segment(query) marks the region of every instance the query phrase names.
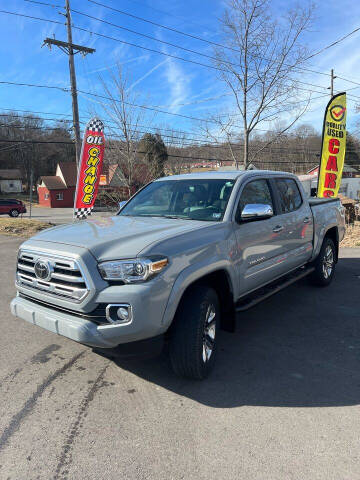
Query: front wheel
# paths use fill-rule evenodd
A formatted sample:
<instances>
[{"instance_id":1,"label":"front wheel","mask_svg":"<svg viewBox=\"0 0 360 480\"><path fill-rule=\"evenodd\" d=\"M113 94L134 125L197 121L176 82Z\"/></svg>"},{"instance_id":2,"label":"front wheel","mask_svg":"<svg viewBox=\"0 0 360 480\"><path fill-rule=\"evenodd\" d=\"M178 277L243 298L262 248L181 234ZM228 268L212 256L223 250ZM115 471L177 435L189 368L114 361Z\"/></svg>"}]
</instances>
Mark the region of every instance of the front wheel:
<instances>
[{"instance_id":1,"label":"front wheel","mask_svg":"<svg viewBox=\"0 0 360 480\"><path fill-rule=\"evenodd\" d=\"M220 319L220 311L218 297L214 289L206 286L196 286L186 293L178 308L170 334L169 352L171 363L174 371L177 375L194 379L204 379L210 372L214 364L216 353L216 336Z\"/></svg>"},{"instance_id":2,"label":"front wheel","mask_svg":"<svg viewBox=\"0 0 360 480\"><path fill-rule=\"evenodd\" d=\"M317 258L314 263L315 271L311 275L311 279L314 284L321 286L328 286L331 282L334 276L335 271L336 259L336 252L335 245L332 239L329 238L325 238L319 254Z\"/></svg>"}]
</instances>

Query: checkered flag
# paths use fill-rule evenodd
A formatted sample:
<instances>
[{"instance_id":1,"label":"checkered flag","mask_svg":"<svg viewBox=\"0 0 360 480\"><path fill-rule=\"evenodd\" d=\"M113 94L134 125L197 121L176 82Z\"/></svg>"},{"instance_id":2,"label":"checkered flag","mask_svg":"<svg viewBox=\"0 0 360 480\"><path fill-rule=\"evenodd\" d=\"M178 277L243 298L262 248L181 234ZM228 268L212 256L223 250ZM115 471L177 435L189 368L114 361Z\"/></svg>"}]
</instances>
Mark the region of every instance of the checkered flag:
<instances>
[{"instance_id":1,"label":"checkered flag","mask_svg":"<svg viewBox=\"0 0 360 480\"><path fill-rule=\"evenodd\" d=\"M87 208L75 208L75 209L74 213L76 218L81 219L86 219L87 217L87 216L91 215L93 207L89 207Z\"/></svg>"},{"instance_id":2,"label":"checkered flag","mask_svg":"<svg viewBox=\"0 0 360 480\"><path fill-rule=\"evenodd\" d=\"M96 118L92 118L94 119L90 120L86 128L86 130L89 130L95 132L103 132L104 130L104 125L102 121Z\"/></svg>"}]
</instances>

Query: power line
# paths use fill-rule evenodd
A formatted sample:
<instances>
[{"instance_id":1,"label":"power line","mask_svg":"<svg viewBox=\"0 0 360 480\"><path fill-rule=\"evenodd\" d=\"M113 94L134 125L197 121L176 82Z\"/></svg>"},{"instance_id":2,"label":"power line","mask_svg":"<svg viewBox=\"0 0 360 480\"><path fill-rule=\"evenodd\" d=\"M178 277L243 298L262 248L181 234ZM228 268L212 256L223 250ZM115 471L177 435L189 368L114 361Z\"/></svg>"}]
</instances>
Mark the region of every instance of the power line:
<instances>
[{"instance_id":1,"label":"power line","mask_svg":"<svg viewBox=\"0 0 360 480\"><path fill-rule=\"evenodd\" d=\"M200 52L169 42L159 39L150 35L133 30L123 26L119 25L113 23L76 10L72 9L72 12L86 17L111 26L131 33L160 43L169 46L191 53L202 56L209 59L216 61L216 58L210 55ZM232 65L240 66L241 65L231 62L225 62Z\"/></svg>"},{"instance_id":2,"label":"power line","mask_svg":"<svg viewBox=\"0 0 360 480\"><path fill-rule=\"evenodd\" d=\"M215 57L169 42L159 39L150 35L145 34L128 28L93 16L77 10L72 10L73 12L119 29L121 29L145 38L170 46L198 55L208 58L212 60L217 61ZM126 42L125 41L108 36L105 36L105 38L124 43L148 50L148 48ZM295 67L294 70L301 71L306 71L319 74L325 74L322 72L317 72L311 69L303 67ZM235 63L230 61L222 60L222 64L227 64L229 65L241 67L241 64ZM201 64L202 66L206 66L208 68L212 68L220 71L224 71L224 69L210 65ZM184 61L190 61L190 60L179 57L178 58ZM103 35L96 32L91 32L95 35ZM166 54L164 52L156 51L156 53L161 54ZM294 67L292 65L284 63L285 67L286 66ZM241 53L240 51L230 48L236 52ZM229 48L222 45L218 44L224 48ZM304 59L307 60L312 57L311 56ZM264 57L263 60L270 61ZM75 26L73 28L81 28ZM107 7L102 4L98 4ZM325 75L330 75L326 73ZM167 54L165 55L172 56ZM87 0L92 1L94 0Z\"/></svg>"},{"instance_id":3,"label":"power line","mask_svg":"<svg viewBox=\"0 0 360 480\"><path fill-rule=\"evenodd\" d=\"M352 35L357 32L360 31L360 27L357 27L352 31L345 35L339 39L324 47L318 51L306 58L309 59L314 57L322 53L328 49L338 44Z\"/></svg>"},{"instance_id":4,"label":"power line","mask_svg":"<svg viewBox=\"0 0 360 480\"><path fill-rule=\"evenodd\" d=\"M53 141L45 140L47 141L37 140L14 140L7 139L3 140L0 140L0 145L1 143L34 144L61 144L74 145L74 142L70 141ZM185 155L178 155L167 153L168 157L176 158L180 158L184 160L193 160L212 161L216 162L221 161L227 162L233 160L229 158L225 159L221 158L197 157ZM296 165L297 164L305 164L310 162L304 161L286 161L278 160L274 161L260 160L259 158L258 163L267 163L276 164L283 163ZM118 148L108 145L107 149L112 150L120 150ZM133 153L145 154L148 152L138 151L136 149ZM355 152L360 154L360 150ZM355 153L353 150L352 153Z\"/></svg>"},{"instance_id":5,"label":"power line","mask_svg":"<svg viewBox=\"0 0 360 480\"><path fill-rule=\"evenodd\" d=\"M73 25L73 28L103 38L121 43L165 56L170 58L174 58L182 61L217 70L222 71L224 70L217 67L192 60L146 47L123 40L107 35L96 32ZM8 14L23 17L30 19L63 25L62 22L49 19L11 12L0 9L0 13ZM330 74L300 67L297 70L330 76ZM76 13L93 18L99 21L110 24L112 24L96 17L92 17L82 12L72 10ZM355 82L339 76L337 77L360 86L360 83ZM41 3L42 5L55 6L44 2L36 2L32 0L32 3ZM194 53L205 56L207 55L195 51L191 51ZM113 24L111 25L121 28L126 28ZM173 45L177 48L185 48L175 45ZM138 32L132 32L142 35L144 35ZM299 83L305 83L307 82L299 81ZM318 86L316 87L326 88L322 86ZM154 40L159 41L158 39L154 38ZM317 94L321 92L313 92ZM68 91L66 88L64 91Z\"/></svg>"},{"instance_id":6,"label":"power line","mask_svg":"<svg viewBox=\"0 0 360 480\"><path fill-rule=\"evenodd\" d=\"M10 129L15 128L31 129L49 131L53 131L53 132L57 129L55 128L40 126L21 125L7 124L1 124L0 122L0 128L6 127ZM63 129L66 130L68 129ZM1 114L0 116L1 118Z\"/></svg>"},{"instance_id":7,"label":"power line","mask_svg":"<svg viewBox=\"0 0 360 480\"><path fill-rule=\"evenodd\" d=\"M73 28L93 35L127 45L145 50L154 53L159 54L171 58L194 64L219 71L225 71L218 67L211 65L202 63L197 61L184 58L177 55L167 53L154 49L147 47L123 40L113 37L109 35L102 34L97 32L74 25L72 25ZM0 10L0 13L3 13L27 18L57 24L63 24L60 22L56 21L28 15L2 10ZM297 67L293 70L304 71L329 76L330 74L322 72L317 71L303 67Z\"/></svg>"},{"instance_id":8,"label":"power line","mask_svg":"<svg viewBox=\"0 0 360 480\"><path fill-rule=\"evenodd\" d=\"M145 3L134 0L130 0L131 2L142 6L152 10L159 13L175 18L183 22L190 23L197 27L198 29L199 25L202 28L207 28L205 25L198 22L194 22L194 21L186 17L182 17L166 11L156 8ZM208 32L214 35L215 34L216 36L216 33L210 32Z\"/></svg>"},{"instance_id":9,"label":"power line","mask_svg":"<svg viewBox=\"0 0 360 480\"><path fill-rule=\"evenodd\" d=\"M179 117L208 123L208 122L217 124L217 122L213 121L181 114L158 109L148 106L133 104L129 102L122 102L113 98L107 96L89 92L79 89L78 92L88 95L112 101L118 103L123 103L127 105L148 110ZM14 85L19 86L54 89L59 90L64 92L68 92L69 90L68 88L53 86L35 84L23 83L4 81L0 81L0 84Z\"/></svg>"},{"instance_id":10,"label":"power line","mask_svg":"<svg viewBox=\"0 0 360 480\"><path fill-rule=\"evenodd\" d=\"M216 70L222 70L217 67L181 57L176 55L174 55L157 50L146 47L140 45L115 38L108 35L103 34L99 33L77 26L73 25L73 28L99 37L114 41L134 47L142 49L150 52L155 53L190 63L209 68ZM44 18L32 16L27 15L14 12L4 11L6 10L0 10L0 13L3 13L35 20L53 23L63 25L61 22Z\"/></svg>"},{"instance_id":11,"label":"power line","mask_svg":"<svg viewBox=\"0 0 360 480\"><path fill-rule=\"evenodd\" d=\"M232 47L231 47L191 34L182 31L150 20L124 11L94 0L87 0L90 2L97 5L127 16L134 18L140 21L148 23L153 25L176 33L182 35L201 41L205 43L220 47L231 50L236 52L241 53L241 51ZM319 54L337 44L344 40L355 33L360 30L360 26L351 32L339 39L324 47L320 50L307 57L307 60ZM132 33L138 33L137 31ZM322 71L317 73L323 73Z\"/></svg>"},{"instance_id":12,"label":"power line","mask_svg":"<svg viewBox=\"0 0 360 480\"><path fill-rule=\"evenodd\" d=\"M165 25L160 24L145 18L137 16L128 12L123 11L109 6L93 0L87 0L90 2L116 12L136 19L153 25L191 38L216 46L232 50L236 52L240 52L240 51L231 47L223 45L219 43L209 40L203 38L192 34L187 33Z\"/></svg>"},{"instance_id":13,"label":"power line","mask_svg":"<svg viewBox=\"0 0 360 480\"><path fill-rule=\"evenodd\" d=\"M145 37L161 43L165 44L199 55L204 56L213 60L218 60L211 56L192 50L190 50L184 47L164 41L148 35L141 33L113 23L109 22L105 20L94 17L79 11L73 10L76 13L80 14L101 22L112 26L121 29L128 31L137 35ZM168 28L166 26L149 21L141 17L137 17L127 13L101 3L97 2L93 0L87 0L104 7L118 12L123 14L132 16L140 20L151 23L164 28ZM306 71L326 75L330 75L323 72L317 72L311 69L303 67L296 67L294 70ZM241 53L240 50L225 46L221 44L216 43L214 44L223 48L228 48L236 52ZM242 65L227 61L223 61L222 63L226 63L230 65L240 66ZM199 37L192 37L208 43L214 43ZM184 32L176 30L169 28L169 29L177 32L184 35L189 35ZM222 72L223 69L216 68ZM265 61L269 61L268 59L264 58ZM306 58L307 61L311 56ZM289 67L293 65L288 64ZM215 68L211 66L210 68Z\"/></svg>"},{"instance_id":14,"label":"power line","mask_svg":"<svg viewBox=\"0 0 360 480\"><path fill-rule=\"evenodd\" d=\"M52 4L45 2L33 0L23 0L29 3L37 4L41 5L50 6L54 8L59 8L63 9L64 7L64 6L53 4Z\"/></svg>"},{"instance_id":15,"label":"power line","mask_svg":"<svg viewBox=\"0 0 360 480\"><path fill-rule=\"evenodd\" d=\"M106 35L86 29L73 25L73 28L87 33L131 46L149 51L155 53L180 60L186 62L191 63L213 69L223 71L217 67L199 62L174 55L160 51L122 40ZM42 21L63 25L63 23L58 21L22 14L14 12L10 12L5 10L0 10L0 14L1 13ZM330 76L330 73L323 72L303 67L296 67L296 70L309 72L321 75ZM343 77L338 76L338 78L356 85L360 85L360 83ZM40 3L44 5L53 6L57 6L55 5L43 2L35 2L35 0L32 0L32 3ZM350 35L354 33L354 31L347 34ZM324 47L324 49L328 48L332 45L328 45L330 46ZM335 42L339 42L343 39L340 39ZM77 12L84 15L86 15L81 12ZM97 20L102 21L101 18ZM181 46L176 48L182 48ZM321 53L317 52L316 54Z\"/></svg>"}]
</instances>

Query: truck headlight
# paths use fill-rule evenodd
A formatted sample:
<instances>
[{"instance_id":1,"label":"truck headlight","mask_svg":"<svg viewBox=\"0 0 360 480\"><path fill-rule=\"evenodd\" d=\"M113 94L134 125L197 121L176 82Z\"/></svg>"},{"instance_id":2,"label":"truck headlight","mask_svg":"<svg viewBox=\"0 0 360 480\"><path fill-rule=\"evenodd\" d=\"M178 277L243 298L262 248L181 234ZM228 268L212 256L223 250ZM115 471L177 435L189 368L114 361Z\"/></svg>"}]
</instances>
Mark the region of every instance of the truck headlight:
<instances>
[{"instance_id":1,"label":"truck headlight","mask_svg":"<svg viewBox=\"0 0 360 480\"><path fill-rule=\"evenodd\" d=\"M98 267L101 275L104 280L117 281L121 281L125 283L130 283L143 282L161 272L168 264L168 259L165 257L158 257L154 258L143 258L124 260L118 260L102 262L98 264Z\"/></svg>"}]
</instances>

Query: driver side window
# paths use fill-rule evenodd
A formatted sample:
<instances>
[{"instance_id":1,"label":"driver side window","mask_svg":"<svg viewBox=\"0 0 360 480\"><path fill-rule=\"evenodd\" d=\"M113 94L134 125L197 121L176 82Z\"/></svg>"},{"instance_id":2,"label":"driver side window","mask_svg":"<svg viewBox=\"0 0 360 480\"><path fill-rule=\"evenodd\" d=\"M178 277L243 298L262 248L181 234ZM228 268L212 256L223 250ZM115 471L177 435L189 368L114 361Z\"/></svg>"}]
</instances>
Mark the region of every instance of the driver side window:
<instances>
[{"instance_id":1,"label":"driver side window","mask_svg":"<svg viewBox=\"0 0 360 480\"><path fill-rule=\"evenodd\" d=\"M262 179L260 180L255 180L248 183L244 188L241 194L236 214L236 218L240 218L242 212L244 208L247 204L263 204L270 205L274 209L272 197L270 189L267 180Z\"/></svg>"}]
</instances>

